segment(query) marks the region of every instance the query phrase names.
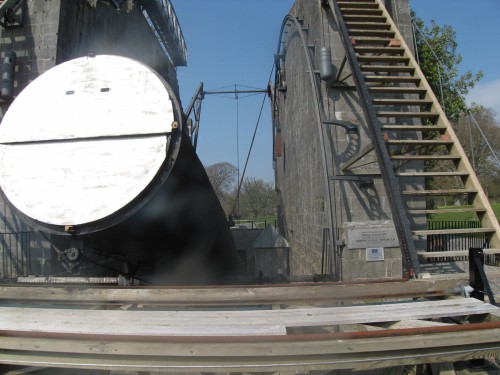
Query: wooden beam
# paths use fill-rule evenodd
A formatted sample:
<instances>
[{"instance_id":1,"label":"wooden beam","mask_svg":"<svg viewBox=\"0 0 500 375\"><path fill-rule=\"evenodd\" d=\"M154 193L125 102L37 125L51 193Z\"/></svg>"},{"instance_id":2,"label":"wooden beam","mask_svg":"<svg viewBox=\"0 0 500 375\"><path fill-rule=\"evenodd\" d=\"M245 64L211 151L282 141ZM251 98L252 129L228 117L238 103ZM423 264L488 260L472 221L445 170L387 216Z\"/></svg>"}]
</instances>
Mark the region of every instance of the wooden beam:
<instances>
[{"instance_id":1,"label":"wooden beam","mask_svg":"<svg viewBox=\"0 0 500 375\"><path fill-rule=\"evenodd\" d=\"M295 304L327 303L341 301L394 298L403 296L410 297L442 296L453 295L456 285L468 285L468 277L466 274L442 280L428 279L420 280L356 283L342 283L268 286L180 287L173 288L165 287L104 287L74 286L68 287L62 286L6 285L0 286L0 300L7 301L30 301L60 303L75 303L79 304L90 303L137 303L150 304L195 306L208 305L225 305Z\"/></svg>"}]
</instances>

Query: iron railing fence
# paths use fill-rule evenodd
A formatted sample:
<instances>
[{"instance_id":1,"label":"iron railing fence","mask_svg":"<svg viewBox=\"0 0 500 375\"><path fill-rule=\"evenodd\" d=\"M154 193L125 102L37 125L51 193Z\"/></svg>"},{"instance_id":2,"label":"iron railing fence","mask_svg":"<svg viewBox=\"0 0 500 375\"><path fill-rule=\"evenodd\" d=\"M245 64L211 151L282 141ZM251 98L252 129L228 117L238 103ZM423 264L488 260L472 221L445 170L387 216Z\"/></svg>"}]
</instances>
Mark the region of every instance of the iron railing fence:
<instances>
[{"instance_id":1,"label":"iron railing fence","mask_svg":"<svg viewBox=\"0 0 500 375\"><path fill-rule=\"evenodd\" d=\"M470 248L489 248L488 240L485 233L468 233L464 234L448 233L439 233L427 235L427 252L466 250ZM463 221L427 221L427 230L441 230L441 231L457 229L468 229L481 228L481 222L474 220L467 220ZM485 255L485 265L498 265L498 256L492 255ZM439 261L462 260L466 260L468 257L441 257L439 258L429 258L429 261Z\"/></svg>"}]
</instances>

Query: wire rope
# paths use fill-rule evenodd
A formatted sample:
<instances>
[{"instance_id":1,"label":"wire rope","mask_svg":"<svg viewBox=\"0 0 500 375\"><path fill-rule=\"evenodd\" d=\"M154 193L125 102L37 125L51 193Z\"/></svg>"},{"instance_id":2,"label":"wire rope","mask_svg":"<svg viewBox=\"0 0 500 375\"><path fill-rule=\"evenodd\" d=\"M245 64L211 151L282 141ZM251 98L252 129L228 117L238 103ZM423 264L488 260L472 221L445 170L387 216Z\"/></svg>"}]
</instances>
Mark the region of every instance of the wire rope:
<instances>
[{"instance_id":1,"label":"wire rope","mask_svg":"<svg viewBox=\"0 0 500 375\"><path fill-rule=\"evenodd\" d=\"M240 194L242 185L248 164L250 156L252 151L256 136L263 110L265 102L266 96L264 95L258 117L249 148L242 174L241 172L241 176L242 177L238 176L238 186L236 194L236 201L231 212L235 213L234 212L239 201ZM274 68L274 61L270 73L268 80L270 82ZM239 172L239 166L238 169Z\"/></svg>"}]
</instances>

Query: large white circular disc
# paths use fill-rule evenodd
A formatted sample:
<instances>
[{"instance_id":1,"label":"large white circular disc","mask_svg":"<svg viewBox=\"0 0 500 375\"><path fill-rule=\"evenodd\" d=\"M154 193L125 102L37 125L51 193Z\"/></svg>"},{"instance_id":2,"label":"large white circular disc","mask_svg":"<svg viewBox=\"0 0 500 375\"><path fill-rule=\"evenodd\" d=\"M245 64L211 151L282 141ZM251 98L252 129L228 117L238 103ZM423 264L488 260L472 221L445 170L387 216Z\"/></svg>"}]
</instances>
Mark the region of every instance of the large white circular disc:
<instances>
[{"instance_id":1,"label":"large white circular disc","mask_svg":"<svg viewBox=\"0 0 500 375\"><path fill-rule=\"evenodd\" d=\"M168 146L167 134L171 132L174 119L172 103L164 81L150 68L136 61L123 57L102 55L94 57L79 58L59 65L44 73L23 90L10 107L0 126L0 186L11 203L27 216L44 223L56 225L76 225L94 222L110 215L122 208L139 195L155 177L164 162Z\"/></svg>"}]
</instances>

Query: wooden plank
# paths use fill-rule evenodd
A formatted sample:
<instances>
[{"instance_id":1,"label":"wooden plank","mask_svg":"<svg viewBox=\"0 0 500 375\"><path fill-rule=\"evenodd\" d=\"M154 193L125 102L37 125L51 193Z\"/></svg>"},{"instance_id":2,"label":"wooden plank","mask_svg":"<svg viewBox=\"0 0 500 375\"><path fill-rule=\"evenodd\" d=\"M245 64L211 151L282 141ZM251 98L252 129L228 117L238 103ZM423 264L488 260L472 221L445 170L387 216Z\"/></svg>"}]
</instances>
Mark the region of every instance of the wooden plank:
<instances>
[{"instance_id":1,"label":"wooden plank","mask_svg":"<svg viewBox=\"0 0 500 375\"><path fill-rule=\"evenodd\" d=\"M158 74L142 63L123 57L107 56L83 57L63 63L44 73L23 90L9 108L3 119L0 129L0 184L9 201L26 215L43 223L65 226L89 223L105 218L121 209L139 196L163 167L169 144L167 135L173 131L174 115L169 93L162 78Z\"/></svg>"},{"instance_id":2,"label":"wooden plank","mask_svg":"<svg viewBox=\"0 0 500 375\"><path fill-rule=\"evenodd\" d=\"M105 338L82 337L78 338L51 337L1 337L0 344L0 350L52 351L62 353L93 353L102 355L113 354L121 356L134 354L147 356L214 357L222 353L226 356L239 356L258 355L265 357L288 355L326 355L355 353L388 352L403 349L413 350L417 349L494 343L500 345L497 341L500 329L484 329L475 331L471 330L442 333L419 333L417 328L412 334L402 335L395 334L391 336L390 333L399 330L379 330L363 332L365 337L357 337L356 332L325 334L280 336L266 338L232 337L224 338L210 337L174 338L162 340L132 340L128 337L121 340L116 336Z\"/></svg>"},{"instance_id":3,"label":"wooden plank","mask_svg":"<svg viewBox=\"0 0 500 375\"><path fill-rule=\"evenodd\" d=\"M0 331L37 332L138 336L242 336L275 335L284 334L284 327L309 327L396 321L482 314L500 311L498 307L470 298L390 304L333 307L323 308L305 308L281 310L193 311L147 311L52 309L16 307L1 307L2 317L0 321Z\"/></svg>"},{"instance_id":4,"label":"wooden plank","mask_svg":"<svg viewBox=\"0 0 500 375\"><path fill-rule=\"evenodd\" d=\"M420 235L441 234L456 234L479 233L490 233L494 232L494 229L488 228L467 228L463 229L453 229L431 230L416 230L411 232L415 235Z\"/></svg>"},{"instance_id":5,"label":"wooden plank","mask_svg":"<svg viewBox=\"0 0 500 375\"><path fill-rule=\"evenodd\" d=\"M468 283L468 278L462 275L445 280L422 279L417 280L362 283L337 283L294 285L264 286L206 287L146 287L100 287L74 286L67 288L59 286L0 285L0 301L24 301L74 303L80 304L87 303L132 303L155 304L188 306L215 305L246 305L277 304L281 303L290 304L297 303L304 304L360 300L367 299L374 300L384 298L453 295L453 290L457 284Z\"/></svg>"},{"instance_id":6,"label":"wooden plank","mask_svg":"<svg viewBox=\"0 0 500 375\"><path fill-rule=\"evenodd\" d=\"M425 252L419 252L418 255L424 258L428 258L449 257L468 257L469 254L469 250L454 250L452 251L447 251ZM487 255L491 255L500 254L500 249L483 249L483 253Z\"/></svg>"}]
</instances>

